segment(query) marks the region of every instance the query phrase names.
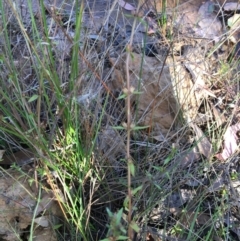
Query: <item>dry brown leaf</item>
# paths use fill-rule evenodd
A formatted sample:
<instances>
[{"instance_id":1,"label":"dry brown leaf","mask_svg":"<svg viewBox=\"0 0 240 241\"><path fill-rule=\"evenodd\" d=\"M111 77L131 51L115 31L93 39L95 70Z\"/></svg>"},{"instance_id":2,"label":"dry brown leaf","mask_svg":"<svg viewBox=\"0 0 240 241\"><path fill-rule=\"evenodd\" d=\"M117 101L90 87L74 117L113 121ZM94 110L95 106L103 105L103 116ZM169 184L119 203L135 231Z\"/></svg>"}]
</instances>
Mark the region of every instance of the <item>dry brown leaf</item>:
<instances>
[{"instance_id":1,"label":"dry brown leaf","mask_svg":"<svg viewBox=\"0 0 240 241\"><path fill-rule=\"evenodd\" d=\"M98 137L99 143L99 148L102 152L109 162L109 164L114 167L117 171L122 168L120 165L119 161L119 157L127 155L126 154L126 150L124 141L124 137L121 136L117 131L110 127L106 127L99 133Z\"/></svg>"},{"instance_id":2,"label":"dry brown leaf","mask_svg":"<svg viewBox=\"0 0 240 241\"><path fill-rule=\"evenodd\" d=\"M205 81L205 75L208 71L208 62L206 58L202 55L202 51L201 48L186 47L184 50L185 54L184 55L185 59L184 64L185 66L191 74L194 86L194 93L195 91L196 98L198 105L200 105L203 98L205 98L209 96L216 98L216 95L206 86Z\"/></svg>"},{"instance_id":3,"label":"dry brown leaf","mask_svg":"<svg viewBox=\"0 0 240 241\"><path fill-rule=\"evenodd\" d=\"M209 158L211 157L213 153L212 152L212 146L211 144L205 135L199 127L195 124L194 123L190 123L190 125L194 131L196 135L195 141L196 139L198 149L200 153L204 155L205 157Z\"/></svg>"},{"instance_id":4,"label":"dry brown leaf","mask_svg":"<svg viewBox=\"0 0 240 241\"><path fill-rule=\"evenodd\" d=\"M181 168L185 168L191 164L193 163L200 158L200 155L197 149L198 148L193 148L192 150L188 150L181 153L179 160L181 167Z\"/></svg>"},{"instance_id":5,"label":"dry brown leaf","mask_svg":"<svg viewBox=\"0 0 240 241\"><path fill-rule=\"evenodd\" d=\"M238 140L237 132L240 131L240 123L233 125L228 127L224 135L224 147L222 152L216 155L216 156L218 159L223 161L227 159L235 153L235 152L238 148L237 140Z\"/></svg>"},{"instance_id":6,"label":"dry brown leaf","mask_svg":"<svg viewBox=\"0 0 240 241\"><path fill-rule=\"evenodd\" d=\"M35 229L34 230L34 236L33 241L43 241L41 240L48 241L56 241L58 240L57 237L56 233L53 228L45 228L39 227Z\"/></svg>"},{"instance_id":7,"label":"dry brown leaf","mask_svg":"<svg viewBox=\"0 0 240 241\"><path fill-rule=\"evenodd\" d=\"M169 70L167 66L163 66L163 58L161 62L156 58L144 56L144 59L141 54L131 53L131 57L129 62L130 80L131 85L137 90L140 85L140 95L133 95L131 99L132 104L135 103L138 108L136 119L138 121L137 125L149 126L156 136L163 134L164 135L169 132L169 130L173 125L175 120L175 116L177 112L177 103L173 91ZM116 87L120 92L126 85L125 79L126 67L125 59L126 61L126 54L124 53L119 61L112 60L115 64L116 69L114 71L112 75L112 81L111 85L113 91L116 91ZM132 112L133 116L136 114ZM140 76L140 70L142 75ZM162 72L161 76L160 76L161 70Z\"/></svg>"},{"instance_id":8,"label":"dry brown leaf","mask_svg":"<svg viewBox=\"0 0 240 241\"><path fill-rule=\"evenodd\" d=\"M175 92L180 106L183 112L183 115L187 122L195 121L197 116L199 107L202 103L203 99L209 96L216 97L214 93L205 85L206 74L208 71L208 63L205 57L203 56L201 48L195 48L190 46L184 47L184 56L179 60L176 59L175 61L169 57L167 61L170 71Z\"/></svg>"},{"instance_id":9,"label":"dry brown leaf","mask_svg":"<svg viewBox=\"0 0 240 241\"><path fill-rule=\"evenodd\" d=\"M38 205L36 212L35 210L36 214L37 215L42 212L49 209L53 204L54 203L52 195L49 193L45 193L41 198L41 200Z\"/></svg>"},{"instance_id":10,"label":"dry brown leaf","mask_svg":"<svg viewBox=\"0 0 240 241\"><path fill-rule=\"evenodd\" d=\"M125 9L131 11L137 9L135 7L128 3L123 0L118 0L119 5Z\"/></svg>"},{"instance_id":11,"label":"dry brown leaf","mask_svg":"<svg viewBox=\"0 0 240 241\"><path fill-rule=\"evenodd\" d=\"M216 179L216 181L215 179L209 188L208 187L209 192L215 192L221 190L224 185L224 178L222 176L218 176Z\"/></svg>"},{"instance_id":12,"label":"dry brown leaf","mask_svg":"<svg viewBox=\"0 0 240 241\"><path fill-rule=\"evenodd\" d=\"M182 109L184 118L189 122L193 121L197 115L199 106L196 98L195 93L194 85L191 79L191 76L186 69L180 62L174 62L172 58L168 58L167 61L170 71L173 84L173 87L181 109Z\"/></svg>"},{"instance_id":13,"label":"dry brown leaf","mask_svg":"<svg viewBox=\"0 0 240 241\"><path fill-rule=\"evenodd\" d=\"M222 25L221 21L217 18L217 16L214 12L214 2L212 1L207 1L203 3L199 9L197 19L198 17L197 21L198 27L195 27L194 29L196 34L204 38L208 38L213 39L218 41L218 40L222 33Z\"/></svg>"},{"instance_id":14,"label":"dry brown leaf","mask_svg":"<svg viewBox=\"0 0 240 241\"><path fill-rule=\"evenodd\" d=\"M35 157L35 155L31 149L29 148L25 149L23 149L19 151L9 155L3 155L2 159L0 163L1 164L7 165L11 165L11 164L15 163L21 166L21 165L25 165L30 163L34 161Z\"/></svg>"},{"instance_id":15,"label":"dry brown leaf","mask_svg":"<svg viewBox=\"0 0 240 241\"><path fill-rule=\"evenodd\" d=\"M36 198L38 194L37 190L34 185L30 186L30 179L35 175L32 171L28 169L28 173L25 175L23 175L23 171L19 172L16 170L8 170L8 173L6 175L2 174L0 181L0 187L1 191L0 200L1 211L0 216L0 232L4 240L9 240L13 241L18 240L21 235L29 225L31 225L34 213L33 211L36 207L37 203L37 199ZM47 210L51 210L56 205L59 213L61 211L58 206L56 202L52 202L47 208ZM43 189L43 195L48 195Z\"/></svg>"},{"instance_id":16,"label":"dry brown leaf","mask_svg":"<svg viewBox=\"0 0 240 241\"><path fill-rule=\"evenodd\" d=\"M226 122L226 119L223 114L220 114L220 113L212 103L210 103L211 108L214 116L215 122L217 126L218 127L222 126L222 124Z\"/></svg>"},{"instance_id":17,"label":"dry brown leaf","mask_svg":"<svg viewBox=\"0 0 240 241\"><path fill-rule=\"evenodd\" d=\"M179 217L179 223L185 226L186 227L190 227L190 225L194 222L199 225L203 225L207 223L210 219L211 218L208 214L202 213L195 214L197 213L193 211L187 211L180 208L170 208L170 212L174 214L175 216Z\"/></svg>"},{"instance_id":18,"label":"dry brown leaf","mask_svg":"<svg viewBox=\"0 0 240 241\"><path fill-rule=\"evenodd\" d=\"M40 216L42 217L35 218L34 221L35 223L42 227L49 227L49 223L50 225L49 221L49 217L47 216Z\"/></svg>"},{"instance_id":19,"label":"dry brown leaf","mask_svg":"<svg viewBox=\"0 0 240 241\"><path fill-rule=\"evenodd\" d=\"M222 24L213 11L214 2L210 1L200 1L194 0L196 1L187 1L190 3L184 3L178 9L178 13L176 18L175 23L182 33L189 35L187 36L193 35L191 36L196 36L218 40L222 33Z\"/></svg>"}]
</instances>

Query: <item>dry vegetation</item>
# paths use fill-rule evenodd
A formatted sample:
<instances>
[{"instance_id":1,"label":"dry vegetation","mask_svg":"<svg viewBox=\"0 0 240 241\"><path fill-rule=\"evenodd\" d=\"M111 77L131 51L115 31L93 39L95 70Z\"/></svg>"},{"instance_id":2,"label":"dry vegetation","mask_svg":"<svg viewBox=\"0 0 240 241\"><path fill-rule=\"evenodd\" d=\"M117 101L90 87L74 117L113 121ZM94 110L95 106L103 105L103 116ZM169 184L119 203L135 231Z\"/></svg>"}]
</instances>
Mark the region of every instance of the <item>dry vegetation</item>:
<instances>
[{"instance_id":1,"label":"dry vegetation","mask_svg":"<svg viewBox=\"0 0 240 241\"><path fill-rule=\"evenodd\" d=\"M215 241L240 240L240 211L239 207L240 189L238 138L240 129L239 114L239 65L240 7L232 1L167 1L142 1L138 3L131 1L90 0L85 2L65 0L47 1L5 0L0 3L1 16L0 21L0 125L1 189L0 240L85 240L138 240L159 241L204 240Z\"/></svg>"}]
</instances>

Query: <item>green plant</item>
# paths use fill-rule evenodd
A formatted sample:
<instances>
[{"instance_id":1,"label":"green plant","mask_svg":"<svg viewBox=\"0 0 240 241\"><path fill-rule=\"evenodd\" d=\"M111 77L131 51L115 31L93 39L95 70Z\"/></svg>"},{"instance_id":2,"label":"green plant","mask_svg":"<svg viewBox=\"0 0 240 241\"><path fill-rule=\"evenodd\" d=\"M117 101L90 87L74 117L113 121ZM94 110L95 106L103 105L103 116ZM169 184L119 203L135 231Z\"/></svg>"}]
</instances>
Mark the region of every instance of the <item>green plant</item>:
<instances>
[{"instance_id":1,"label":"green plant","mask_svg":"<svg viewBox=\"0 0 240 241\"><path fill-rule=\"evenodd\" d=\"M124 226L123 224L122 226L122 222L123 208L116 213L112 213L108 208L107 211L110 221L108 227L109 228L107 236L108 238L103 239L100 241L109 241L126 240L129 238L126 236L127 232Z\"/></svg>"}]
</instances>

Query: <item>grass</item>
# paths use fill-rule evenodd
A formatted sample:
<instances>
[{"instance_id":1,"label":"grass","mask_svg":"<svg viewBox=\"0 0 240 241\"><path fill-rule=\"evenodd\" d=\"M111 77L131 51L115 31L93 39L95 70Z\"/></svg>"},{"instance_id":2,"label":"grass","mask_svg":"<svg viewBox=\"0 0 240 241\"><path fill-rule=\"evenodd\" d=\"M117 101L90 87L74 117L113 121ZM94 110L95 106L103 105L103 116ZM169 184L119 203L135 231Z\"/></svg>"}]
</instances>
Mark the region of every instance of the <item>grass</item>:
<instances>
[{"instance_id":1,"label":"grass","mask_svg":"<svg viewBox=\"0 0 240 241\"><path fill-rule=\"evenodd\" d=\"M23 240L34 240L35 231L39 228L34 221L46 212L52 213L46 208L45 212L37 213L38 207L44 199L43 192L48 190L58 204L61 223L52 221L51 228L58 233L58 240L152 240L174 238L181 240L215 240L216 236L224 240L236 240L237 233L233 227L238 221L232 221L231 226L226 226L226 215L237 215L236 205L232 204L237 192L231 183L239 177L235 175L238 169L238 153L222 163L213 155L221 150L223 136L227 127L238 122L238 109L239 93L229 95L238 81L237 59L233 57L217 61L218 72L210 75L208 87L217 97L210 97L198 106L198 112L210 117L204 122L197 125L202 131L198 136L194 131L193 124L182 118L189 115L188 109L183 106L178 108L178 118L181 124L174 131L168 130L167 134L161 139L154 137L149 126L141 125L138 119L139 97L144 94L141 85L143 67L133 73L130 67L134 57L133 53L135 33L133 30L126 45L117 53L120 60L122 52L127 52L124 64L126 88L122 89L118 86L111 87L114 69L115 34L108 36L103 28L93 36L85 25L84 19L87 7L78 1L76 11L71 9L66 13L63 6L59 8L46 8L40 0L38 15L33 1L27 0L28 15L25 20L20 8L16 7L10 0L0 1L1 20L0 45L1 50L0 61L0 98L0 143L1 149L12 152L29 147L36 156L36 163L29 168L35 172L35 178L31 181L38 191L37 202L31 222L25 231L30 234L28 238L16 229L15 233ZM207 147L202 140L208 139L214 151L206 158L201 152L195 160L193 149ZM167 54L174 54L174 45L178 40L173 33L170 38L164 36L164 45L169 47ZM211 103L225 114L226 120L218 123L211 107ZM182 79L177 70L178 62L173 62L172 68L178 82L174 88L179 91ZM163 33L167 32L166 15L166 4L163 4ZM13 167L28 178L24 171L27 167ZM118 32L117 22L113 22L111 32ZM108 46L95 39L109 39ZM133 77L138 79L138 89L134 89ZM159 79L165 72L156 68ZM141 67L147 58L142 54ZM106 18L112 20L111 11ZM6 170L2 167L1 172L7 172L12 169ZM132 98L136 98L136 103L132 103ZM148 44L144 38L144 47ZM134 22L132 30L138 23ZM154 121L153 113L150 122ZM119 7L118 14L122 13ZM171 33L175 30L171 27Z\"/></svg>"}]
</instances>

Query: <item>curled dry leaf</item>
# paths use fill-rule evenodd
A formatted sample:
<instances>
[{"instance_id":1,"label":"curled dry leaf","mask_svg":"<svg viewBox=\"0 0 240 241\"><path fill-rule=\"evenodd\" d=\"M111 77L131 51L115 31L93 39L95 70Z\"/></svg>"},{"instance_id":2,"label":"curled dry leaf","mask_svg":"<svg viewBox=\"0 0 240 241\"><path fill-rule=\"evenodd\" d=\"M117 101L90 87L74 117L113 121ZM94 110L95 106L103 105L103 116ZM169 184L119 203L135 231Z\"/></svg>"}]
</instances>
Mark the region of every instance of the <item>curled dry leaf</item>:
<instances>
[{"instance_id":1,"label":"curled dry leaf","mask_svg":"<svg viewBox=\"0 0 240 241\"><path fill-rule=\"evenodd\" d=\"M228 127L224 135L224 147L222 152L216 155L216 156L219 160L223 161L227 159L235 153L235 152L238 148L237 140L238 140L237 132L240 131L240 123L233 125Z\"/></svg>"},{"instance_id":2,"label":"curled dry leaf","mask_svg":"<svg viewBox=\"0 0 240 241\"><path fill-rule=\"evenodd\" d=\"M118 0L119 5L125 9L131 11L137 9L135 7L128 3L123 0Z\"/></svg>"}]
</instances>

